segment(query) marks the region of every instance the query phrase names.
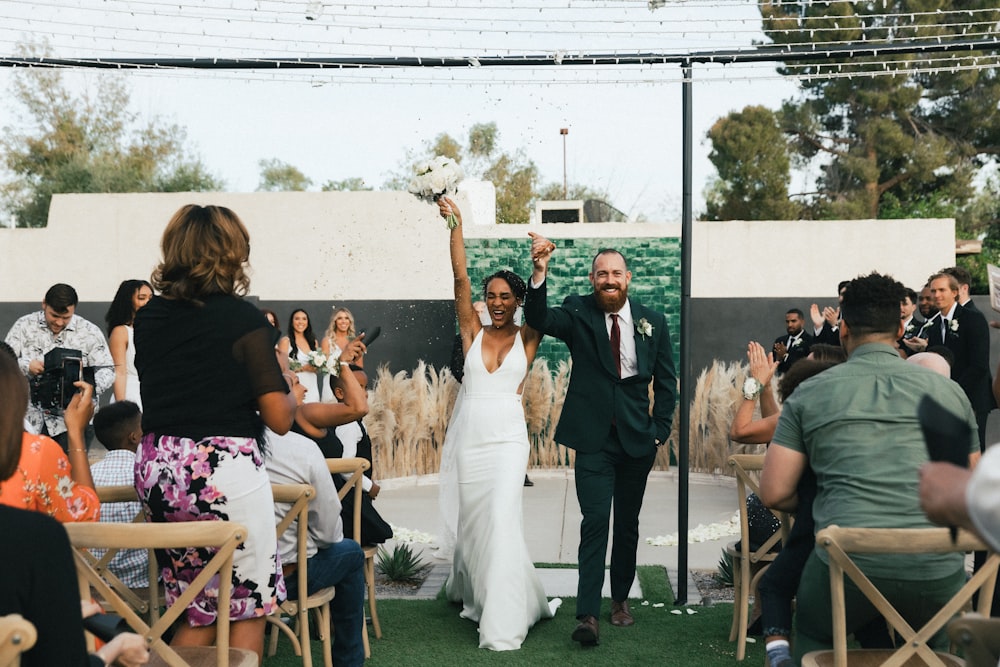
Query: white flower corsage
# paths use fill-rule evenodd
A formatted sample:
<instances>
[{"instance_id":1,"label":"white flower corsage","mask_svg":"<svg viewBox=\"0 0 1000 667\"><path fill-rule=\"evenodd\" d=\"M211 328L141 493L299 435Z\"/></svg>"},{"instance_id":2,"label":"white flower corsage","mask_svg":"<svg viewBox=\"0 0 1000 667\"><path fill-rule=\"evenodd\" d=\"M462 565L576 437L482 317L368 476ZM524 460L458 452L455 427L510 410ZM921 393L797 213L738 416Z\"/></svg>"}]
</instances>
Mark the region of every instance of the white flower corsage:
<instances>
[{"instance_id":1,"label":"white flower corsage","mask_svg":"<svg viewBox=\"0 0 1000 667\"><path fill-rule=\"evenodd\" d=\"M792 348L795 348L801 345L801 338L797 338L795 339L794 339L791 345Z\"/></svg>"},{"instance_id":2,"label":"white flower corsage","mask_svg":"<svg viewBox=\"0 0 1000 667\"><path fill-rule=\"evenodd\" d=\"M645 340L646 336L651 336L653 332L653 327L649 321L645 318L640 318L636 324L636 330L639 335Z\"/></svg>"},{"instance_id":3,"label":"white flower corsage","mask_svg":"<svg viewBox=\"0 0 1000 667\"><path fill-rule=\"evenodd\" d=\"M914 324L911 322L905 326L905 333L909 333L913 332L915 328Z\"/></svg>"},{"instance_id":4,"label":"white flower corsage","mask_svg":"<svg viewBox=\"0 0 1000 667\"><path fill-rule=\"evenodd\" d=\"M952 319L949 324L949 328L953 333L957 333L959 329L959 323L956 319Z\"/></svg>"}]
</instances>

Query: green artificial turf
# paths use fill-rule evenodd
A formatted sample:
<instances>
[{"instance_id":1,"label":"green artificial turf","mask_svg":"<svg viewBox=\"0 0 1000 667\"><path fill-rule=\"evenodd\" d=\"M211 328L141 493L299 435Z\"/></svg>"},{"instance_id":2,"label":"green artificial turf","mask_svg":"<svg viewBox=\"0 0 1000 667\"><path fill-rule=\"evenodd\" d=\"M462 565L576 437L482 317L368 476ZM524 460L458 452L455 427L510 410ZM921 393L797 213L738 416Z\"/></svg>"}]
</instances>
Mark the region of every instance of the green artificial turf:
<instances>
[{"instance_id":1,"label":"green artificial turf","mask_svg":"<svg viewBox=\"0 0 1000 667\"><path fill-rule=\"evenodd\" d=\"M433 600L386 599L377 601L383 639L371 639L372 657L366 664L372 667L461 667L501 665L557 665L561 667L580 665L660 665L730 667L735 663L735 644L728 641L732 604L720 604L709 607L690 607L695 613L672 614L673 595L665 570L657 566L640 566L638 574L645 598L630 603L637 624L628 628L614 628L608 621L610 602L605 600L601 627L601 646L584 648L569 639L577 621L574 615L575 598L565 598L554 619L541 621L532 628L520 650L500 652L479 649L476 624L459 617L460 608L439 597ZM301 666L301 659L294 656L287 640L282 639L277 656L265 658L264 667ZM748 645L745 665L763 664L763 642ZM318 642L313 642L314 665L322 666L321 648Z\"/></svg>"}]
</instances>

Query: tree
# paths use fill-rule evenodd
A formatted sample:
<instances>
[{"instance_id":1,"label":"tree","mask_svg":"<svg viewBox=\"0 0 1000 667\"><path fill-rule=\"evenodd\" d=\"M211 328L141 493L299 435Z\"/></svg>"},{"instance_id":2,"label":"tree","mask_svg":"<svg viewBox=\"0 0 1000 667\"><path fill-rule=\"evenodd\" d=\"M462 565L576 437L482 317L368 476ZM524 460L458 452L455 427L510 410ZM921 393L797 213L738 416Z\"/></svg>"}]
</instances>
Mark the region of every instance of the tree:
<instances>
[{"instance_id":1,"label":"tree","mask_svg":"<svg viewBox=\"0 0 1000 667\"><path fill-rule=\"evenodd\" d=\"M53 69L27 69L18 73L13 80L13 97L21 107L21 128L6 128L0 143L4 164L12 178L0 185L0 196L18 227L45 227L52 194L66 193L209 191L223 189L223 182L209 173L199 159L190 159L183 128L155 120L143 124L136 113L129 110L130 94L122 80L111 76L99 76L93 89L78 96L73 95L64 84L61 71Z\"/></svg>"},{"instance_id":2,"label":"tree","mask_svg":"<svg viewBox=\"0 0 1000 667\"><path fill-rule=\"evenodd\" d=\"M905 201L935 196L960 208L971 198L974 173L1000 151L1000 82L991 68L944 72L917 65L923 55L893 56L891 65L883 63L889 58L831 57L823 53L811 62L787 63L778 71L803 76L801 99L786 102L781 112L782 128L792 138L798 155L819 165L818 191L813 202L814 217L876 218L887 196ZM765 30L776 44L880 42L884 40L949 39L965 35L996 36L1000 13L994 0L885 0L881 2L773 2L766 0L759 5Z\"/></svg>"},{"instance_id":3,"label":"tree","mask_svg":"<svg viewBox=\"0 0 1000 667\"><path fill-rule=\"evenodd\" d=\"M257 190L270 192L287 191L306 191L312 184L312 180L307 177L297 168L276 158L262 159L258 162L260 169L260 181Z\"/></svg>"},{"instance_id":4,"label":"tree","mask_svg":"<svg viewBox=\"0 0 1000 667\"><path fill-rule=\"evenodd\" d=\"M707 220L783 220L798 217L799 207L788 199L788 186L790 179L790 161L788 147L776 114L763 106L749 106L716 121L707 135L713 145L709 157L720 176L706 196Z\"/></svg>"},{"instance_id":5,"label":"tree","mask_svg":"<svg viewBox=\"0 0 1000 667\"><path fill-rule=\"evenodd\" d=\"M363 178L359 177L353 177L337 181L328 181L322 185L321 190L324 191L370 191L374 188L366 185Z\"/></svg>"}]
</instances>

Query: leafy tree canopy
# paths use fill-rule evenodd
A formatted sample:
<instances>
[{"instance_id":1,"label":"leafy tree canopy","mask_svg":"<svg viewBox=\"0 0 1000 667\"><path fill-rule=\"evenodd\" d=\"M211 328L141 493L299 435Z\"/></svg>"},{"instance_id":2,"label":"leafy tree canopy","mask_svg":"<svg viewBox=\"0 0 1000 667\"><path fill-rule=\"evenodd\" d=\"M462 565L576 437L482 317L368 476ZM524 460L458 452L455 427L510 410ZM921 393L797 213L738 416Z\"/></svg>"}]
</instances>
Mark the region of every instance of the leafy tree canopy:
<instances>
[{"instance_id":1,"label":"leafy tree canopy","mask_svg":"<svg viewBox=\"0 0 1000 667\"><path fill-rule=\"evenodd\" d=\"M297 168L276 158L263 159L258 162L260 169L260 181L257 190L269 192L288 191L306 191L312 184L312 180L307 177Z\"/></svg>"},{"instance_id":2,"label":"leafy tree canopy","mask_svg":"<svg viewBox=\"0 0 1000 667\"><path fill-rule=\"evenodd\" d=\"M184 130L176 125L163 123L156 119L144 122L130 108L130 95L124 81L111 75L99 76L92 88L80 94L73 94L64 82L61 71L54 69L27 69L17 72L13 80L13 98L21 108L20 127L6 127L0 141L3 164L10 177L0 185L0 197L18 227L46 227L52 194L67 193L210 191L223 189L223 182L208 172L200 160L190 158Z\"/></svg>"}]
</instances>

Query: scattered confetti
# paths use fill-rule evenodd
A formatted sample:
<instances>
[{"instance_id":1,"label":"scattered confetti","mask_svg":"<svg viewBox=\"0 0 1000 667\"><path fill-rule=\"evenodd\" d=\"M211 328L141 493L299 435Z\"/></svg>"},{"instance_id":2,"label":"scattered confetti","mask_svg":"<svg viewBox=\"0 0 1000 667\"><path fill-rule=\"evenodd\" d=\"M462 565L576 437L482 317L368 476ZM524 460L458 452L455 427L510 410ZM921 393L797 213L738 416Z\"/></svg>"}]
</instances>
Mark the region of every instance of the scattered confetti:
<instances>
[{"instance_id":1,"label":"scattered confetti","mask_svg":"<svg viewBox=\"0 0 1000 667\"><path fill-rule=\"evenodd\" d=\"M670 613L678 615L682 615L682 612L678 609L674 609L670 611Z\"/></svg>"},{"instance_id":2,"label":"scattered confetti","mask_svg":"<svg viewBox=\"0 0 1000 667\"><path fill-rule=\"evenodd\" d=\"M641 604L643 606L647 606L651 603L647 600L643 600Z\"/></svg>"},{"instance_id":3,"label":"scattered confetti","mask_svg":"<svg viewBox=\"0 0 1000 667\"><path fill-rule=\"evenodd\" d=\"M665 606L665 603L656 603L652 605L654 609L655 608L661 608Z\"/></svg>"},{"instance_id":4,"label":"scattered confetti","mask_svg":"<svg viewBox=\"0 0 1000 667\"><path fill-rule=\"evenodd\" d=\"M693 609L689 607L685 609L688 615L693 615L699 613Z\"/></svg>"},{"instance_id":5,"label":"scattered confetti","mask_svg":"<svg viewBox=\"0 0 1000 667\"><path fill-rule=\"evenodd\" d=\"M753 637L747 637L746 640L747 643L756 643L756 639Z\"/></svg>"}]
</instances>

